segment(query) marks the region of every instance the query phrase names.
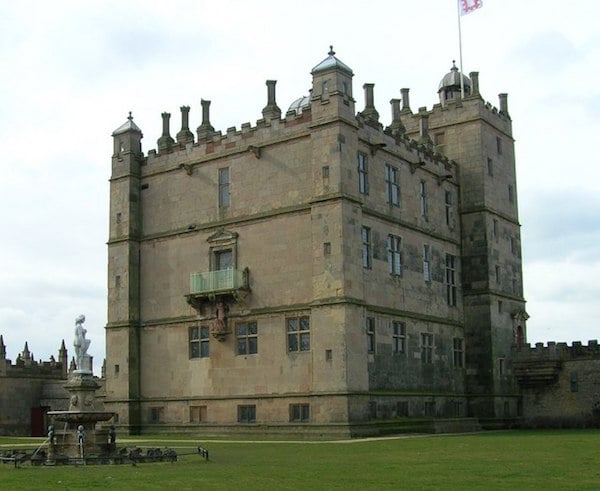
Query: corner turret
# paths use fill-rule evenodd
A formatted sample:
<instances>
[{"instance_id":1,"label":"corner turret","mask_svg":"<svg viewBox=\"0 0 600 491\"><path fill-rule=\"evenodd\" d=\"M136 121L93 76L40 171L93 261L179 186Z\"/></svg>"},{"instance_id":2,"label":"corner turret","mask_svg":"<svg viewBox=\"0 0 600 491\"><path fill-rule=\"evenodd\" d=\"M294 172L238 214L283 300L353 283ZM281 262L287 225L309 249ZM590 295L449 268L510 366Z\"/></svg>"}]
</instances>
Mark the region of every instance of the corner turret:
<instances>
[{"instance_id":1,"label":"corner turret","mask_svg":"<svg viewBox=\"0 0 600 491\"><path fill-rule=\"evenodd\" d=\"M459 72L459 71L455 64L455 60L453 60L453 65L450 71L441 79L438 90L440 101L443 107L449 100L458 100L462 99L461 92L464 87L464 97L469 96L471 93L472 82L467 76ZM461 77L462 79L462 87L461 84Z\"/></svg>"},{"instance_id":2,"label":"corner turret","mask_svg":"<svg viewBox=\"0 0 600 491\"><path fill-rule=\"evenodd\" d=\"M336 114L349 120L353 120L355 116L354 101L352 94L352 82L353 72L349 67L336 57L331 45L327 57L312 69L311 74L313 77L311 99L313 117L317 119L330 117Z\"/></svg>"}]
</instances>

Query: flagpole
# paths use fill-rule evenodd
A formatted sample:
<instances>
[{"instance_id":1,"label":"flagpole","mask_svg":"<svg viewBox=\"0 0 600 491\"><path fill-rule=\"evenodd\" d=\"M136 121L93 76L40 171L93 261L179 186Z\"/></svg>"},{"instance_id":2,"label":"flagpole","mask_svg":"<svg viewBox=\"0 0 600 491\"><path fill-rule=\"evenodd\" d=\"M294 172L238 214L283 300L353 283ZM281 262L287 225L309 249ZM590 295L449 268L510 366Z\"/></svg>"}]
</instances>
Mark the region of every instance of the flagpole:
<instances>
[{"instance_id":1,"label":"flagpole","mask_svg":"<svg viewBox=\"0 0 600 491\"><path fill-rule=\"evenodd\" d=\"M456 0L457 10L458 22L459 44L459 72L461 92L461 99L464 99L464 82L462 73L463 69L462 48L461 20L460 0Z\"/></svg>"}]
</instances>

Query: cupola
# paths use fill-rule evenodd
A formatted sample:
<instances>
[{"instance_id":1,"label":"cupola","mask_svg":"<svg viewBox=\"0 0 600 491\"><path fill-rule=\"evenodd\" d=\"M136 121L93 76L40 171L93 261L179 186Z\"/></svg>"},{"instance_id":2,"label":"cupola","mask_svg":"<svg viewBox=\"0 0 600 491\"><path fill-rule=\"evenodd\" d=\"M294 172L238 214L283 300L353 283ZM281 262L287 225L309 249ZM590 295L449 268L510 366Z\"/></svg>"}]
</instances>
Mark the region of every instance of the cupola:
<instances>
[{"instance_id":1,"label":"cupola","mask_svg":"<svg viewBox=\"0 0 600 491\"><path fill-rule=\"evenodd\" d=\"M438 93L440 98L440 102L444 105L446 101L461 99L461 76L464 89L464 96L470 96L472 84L470 78L460 72L459 71L455 64L455 60L453 60L453 65L450 71L442 79L439 84Z\"/></svg>"}]
</instances>

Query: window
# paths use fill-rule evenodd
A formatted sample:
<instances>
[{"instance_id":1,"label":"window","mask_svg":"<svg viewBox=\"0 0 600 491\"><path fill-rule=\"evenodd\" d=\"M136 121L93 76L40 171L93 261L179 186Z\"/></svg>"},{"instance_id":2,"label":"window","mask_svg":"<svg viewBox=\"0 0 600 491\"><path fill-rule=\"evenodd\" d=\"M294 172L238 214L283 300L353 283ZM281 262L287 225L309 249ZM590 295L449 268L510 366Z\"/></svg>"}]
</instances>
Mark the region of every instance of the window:
<instances>
[{"instance_id":1,"label":"window","mask_svg":"<svg viewBox=\"0 0 600 491\"><path fill-rule=\"evenodd\" d=\"M300 317L286 318L288 342L288 352L306 351L310 351L310 322L308 316L302 316Z\"/></svg>"},{"instance_id":2,"label":"window","mask_svg":"<svg viewBox=\"0 0 600 491\"><path fill-rule=\"evenodd\" d=\"M512 185L508 185L508 198L510 203L513 203L514 201L514 189Z\"/></svg>"},{"instance_id":3,"label":"window","mask_svg":"<svg viewBox=\"0 0 600 491\"><path fill-rule=\"evenodd\" d=\"M462 338L453 338L453 364L455 368L464 368L464 342Z\"/></svg>"},{"instance_id":4,"label":"window","mask_svg":"<svg viewBox=\"0 0 600 491\"><path fill-rule=\"evenodd\" d=\"M445 149L445 133L441 132L439 132L434 134L433 142L435 146L435 151L439 153L443 154Z\"/></svg>"},{"instance_id":5,"label":"window","mask_svg":"<svg viewBox=\"0 0 600 491\"><path fill-rule=\"evenodd\" d=\"M502 139L500 137L496 137L496 147L497 153L498 155L502 155L503 151Z\"/></svg>"},{"instance_id":6,"label":"window","mask_svg":"<svg viewBox=\"0 0 600 491\"><path fill-rule=\"evenodd\" d=\"M117 213L116 214L116 224L121 223L122 219L122 214L123 213L119 212Z\"/></svg>"},{"instance_id":7,"label":"window","mask_svg":"<svg viewBox=\"0 0 600 491\"><path fill-rule=\"evenodd\" d=\"M424 181L420 181L419 193L420 199L421 216L426 219L427 219L428 212L427 195L426 182Z\"/></svg>"},{"instance_id":8,"label":"window","mask_svg":"<svg viewBox=\"0 0 600 491\"><path fill-rule=\"evenodd\" d=\"M114 367L114 373L116 377L119 374L120 370L120 366L119 364L115 364Z\"/></svg>"},{"instance_id":9,"label":"window","mask_svg":"<svg viewBox=\"0 0 600 491\"><path fill-rule=\"evenodd\" d=\"M505 358L501 357L502 358L498 358L498 374L502 376L503 375L505 375Z\"/></svg>"},{"instance_id":10,"label":"window","mask_svg":"<svg viewBox=\"0 0 600 491\"><path fill-rule=\"evenodd\" d=\"M163 421L164 415L164 407L151 407L150 410L150 419L151 423L159 423Z\"/></svg>"},{"instance_id":11,"label":"window","mask_svg":"<svg viewBox=\"0 0 600 491\"><path fill-rule=\"evenodd\" d=\"M496 283L500 283L500 266L496 265L495 268L495 279Z\"/></svg>"},{"instance_id":12,"label":"window","mask_svg":"<svg viewBox=\"0 0 600 491\"><path fill-rule=\"evenodd\" d=\"M209 328L205 325L200 327L191 327L189 330L190 358L204 358L209 357Z\"/></svg>"},{"instance_id":13,"label":"window","mask_svg":"<svg viewBox=\"0 0 600 491\"><path fill-rule=\"evenodd\" d=\"M257 322L244 322L236 324L237 352L238 355L252 354L256 354L258 346L257 327Z\"/></svg>"},{"instance_id":14,"label":"window","mask_svg":"<svg viewBox=\"0 0 600 491\"><path fill-rule=\"evenodd\" d=\"M421 362L424 364L431 364L433 361L433 334L425 333L421 333Z\"/></svg>"},{"instance_id":15,"label":"window","mask_svg":"<svg viewBox=\"0 0 600 491\"><path fill-rule=\"evenodd\" d=\"M498 301L498 312L499 314L502 313L503 309L503 303L502 301Z\"/></svg>"},{"instance_id":16,"label":"window","mask_svg":"<svg viewBox=\"0 0 600 491\"><path fill-rule=\"evenodd\" d=\"M424 281L429 282L431 281L431 268L430 247L426 243L423 247L423 269Z\"/></svg>"},{"instance_id":17,"label":"window","mask_svg":"<svg viewBox=\"0 0 600 491\"><path fill-rule=\"evenodd\" d=\"M447 301L448 306L456 306L457 300L456 273L456 256L450 254L446 254L446 279Z\"/></svg>"},{"instance_id":18,"label":"window","mask_svg":"<svg viewBox=\"0 0 600 491\"><path fill-rule=\"evenodd\" d=\"M367 351L371 353L375 353L375 319L371 317L366 317L366 324L367 346Z\"/></svg>"},{"instance_id":19,"label":"window","mask_svg":"<svg viewBox=\"0 0 600 491\"><path fill-rule=\"evenodd\" d=\"M400 276L401 274L401 254L400 250L401 244L401 238L393 235L389 235L387 247L388 247L388 260L389 272L391 275Z\"/></svg>"},{"instance_id":20,"label":"window","mask_svg":"<svg viewBox=\"0 0 600 491\"><path fill-rule=\"evenodd\" d=\"M386 195L387 202L395 206L399 206L399 194L398 173L398 169L397 169L389 164L386 164L385 169Z\"/></svg>"},{"instance_id":21,"label":"window","mask_svg":"<svg viewBox=\"0 0 600 491\"><path fill-rule=\"evenodd\" d=\"M359 192L362 194L368 194L368 160L366 155L359 152L358 155L358 166L359 188Z\"/></svg>"},{"instance_id":22,"label":"window","mask_svg":"<svg viewBox=\"0 0 600 491\"><path fill-rule=\"evenodd\" d=\"M329 178L329 166L323 166L322 169L322 178L324 179Z\"/></svg>"},{"instance_id":23,"label":"window","mask_svg":"<svg viewBox=\"0 0 600 491\"><path fill-rule=\"evenodd\" d=\"M409 415L409 408L408 401L399 401L396 403L396 407L397 417L408 417Z\"/></svg>"},{"instance_id":24,"label":"window","mask_svg":"<svg viewBox=\"0 0 600 491\"><path fill-rule=\"evenodd\" d=\"M405 353L406 335L405 323L397 321L392 321L391 325L392 327L392 352L396 354Z\"/></svg>"},{"instance_id":25,"label":"window","mask_svg":"<svg viewBox=\"0 0 600 491\"><path fill-rule=\"evenodd\" d=\"M487 158L487 172L489 176L493 176L493 162L491 158Z\"/></svg>"},{"instance_id":26,"label":"window","mask_svg":"<svg viewBox=\"0 0 600 491\"><path fill-rule=\"evenodd\" d=\"M325 242L323 245L323 252L326 256L331 254L331 243L329 242Z\"/></svg>"},{"instance_id":27,"label":"window","mask_svg":"<svg viewBox=\"0 0 600 491\"><path fill-rule=\"evenodd\" d=\"M238 423L252 423L256 421L256 405L239 405L238 408Z\"/></svg>"},{"instance_id":28,"label":"window","mask_svg":"<svg viewBox=\"0 0 600 491\"><path fill-rule=\"evenodd\" d=\"M498 221L497 219L493 219L493 236L496 237L498 236Z\"/></svg>"},{"instance_id":29,"label":"window","mask_svg":"<svg viewBox=\"0 0 600 491\"><path fill-rule=\"evenodd\" d=\"M371 268L371 231L369 227L363 226L361 230L362 242L362 258L363 266L366 270Z\"/></svg>"},{"instance_id":30,"label":"window","mask_svg":"<svg viewBox=\"0 0 600 491\"><path fill-rule=\"evenodd\" d=\"M329 90L328 82L327 80L322 82L322 92L323 96L326 96L328 94Z\"/></svg>"},{"instance_id":31,"label":"window","mask_svg":"<svg viewBox=\"0 0 600 491\"><path fill-rule=\"evenodd\" d=\"M426 401L424 404L424 410L425 416L427 416L431 417L435 416L436 406L435 401Z\"/></svg>"},{"instance_id":32,"label":"window","mask_svg":"<svg viewBox=\"0 0 600 491\"><path fill-rule=\"evenodd\" d=\"M578 374L575 370L570 373L570 391L573 392L578 392Z\"/></svg>"},{"instance_id":33,"label":"window","mask_svg":"<svg viewBox=\"0 0 600 491\"><path fill-rule=\"evenodd\" d=\"M452 197L452 192L450 191L445 191L445 218L446 224L449 228L454 226L453 220Z\"/></svg>"},{"instance_id":34,"label":"window","mask_svg":"<svg viewBox=\"0 0 600 491\"><path fill-rule=\"evenodd\" d=\"M309 404L291 404L289 407L290 412L289 419L290 422L308 422L310 419L310 408Z\"/></svg>"},{"instance_id":35,"label":"window","mask_svg":"<svg viewBox=\"0 0 600 491\"><path fill-rule=\"evenodd\" d=\"M215 259L215 269L216 271L232 269L233 267L233 257L232 250L221 250L219 251L215 251L214 255Z\"/></svg>"},{"instance_id":36,"label":"window","mask_svg":"<svg viewBox=\"0 0 600 491\"><path fill-rule=\"evenodd\" d=\"M189 423L196 423L205 422L207 419L207 406L189 406Z\"/></svg>"},{"instance_id":37,"label":"window","mask_svg":"<svg viewBox=\"0 0 600 491\"><path fill-rule=\"evenodd\" d=\"M218 170L218 184L219 208L225 208L230 206L230 183L229 168L222 168Z\"/></svg>"}]
</instances>

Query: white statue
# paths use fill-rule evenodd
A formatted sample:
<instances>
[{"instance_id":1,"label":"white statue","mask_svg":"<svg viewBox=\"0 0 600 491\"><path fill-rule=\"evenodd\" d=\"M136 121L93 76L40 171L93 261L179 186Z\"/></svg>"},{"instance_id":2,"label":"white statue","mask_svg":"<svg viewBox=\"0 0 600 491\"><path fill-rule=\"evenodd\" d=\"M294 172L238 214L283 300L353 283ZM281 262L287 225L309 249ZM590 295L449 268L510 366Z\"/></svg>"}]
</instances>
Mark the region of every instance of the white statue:
<instances>
[{"instance_id":1,"label":"white statue","mask_svg":"<svg viewBox=\"0 0 600 491\"><path fill-rule=\"evenodd\" d=\"M87 353L91 340L86 339L87 330L83 328L83 324L85 321L85 315L79 315L75 321L75 335L73 345L75 349L76 361L78 370L84 369L83 359L88 356Z\"/></svg>"}]
</instances>

